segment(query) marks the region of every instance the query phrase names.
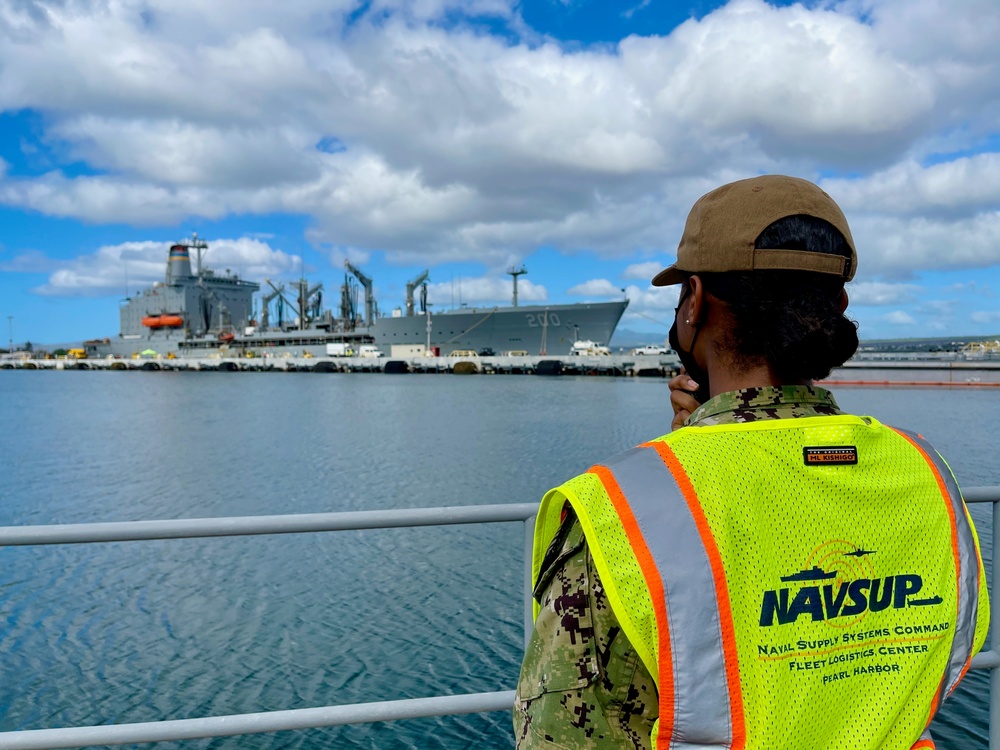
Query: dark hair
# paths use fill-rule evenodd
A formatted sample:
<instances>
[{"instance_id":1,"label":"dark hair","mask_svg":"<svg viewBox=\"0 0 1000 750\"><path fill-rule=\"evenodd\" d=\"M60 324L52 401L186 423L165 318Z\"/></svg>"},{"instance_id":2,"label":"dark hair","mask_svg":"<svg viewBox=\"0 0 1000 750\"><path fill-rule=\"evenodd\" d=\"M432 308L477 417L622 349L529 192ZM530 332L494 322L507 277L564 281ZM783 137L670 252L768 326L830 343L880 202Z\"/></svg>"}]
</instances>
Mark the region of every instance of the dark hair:
<instances>
[{"instance_id":1,"label":"dark hair","mask_svg":"<svg viewBox=\"0 0 1000 750\"><path fill-rule=\"evenodd\" d=\"M723 344L733 357L735 367L748 367L768 363L780 379L792 382L825 378L833 368L842 364L854 354L858 346L857 325L839 311L840 294L844 286L843 278L805 271L764 270L760 271L699 274L708 292L725 303L732 314L732 326L723 339ZM851 251L842 233L828 222L811 216L797 215L781 219L768 226L755 241L757 249L792 249L851 257Z\"/></svg>"}]
</instances>

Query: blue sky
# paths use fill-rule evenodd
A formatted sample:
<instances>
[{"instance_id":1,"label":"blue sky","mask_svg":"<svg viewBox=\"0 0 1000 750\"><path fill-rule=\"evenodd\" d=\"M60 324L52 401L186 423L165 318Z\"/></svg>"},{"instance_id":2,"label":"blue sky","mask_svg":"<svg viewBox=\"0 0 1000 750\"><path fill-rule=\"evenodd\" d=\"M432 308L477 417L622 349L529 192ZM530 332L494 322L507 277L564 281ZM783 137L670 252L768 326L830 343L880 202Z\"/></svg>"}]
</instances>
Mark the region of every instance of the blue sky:
<instances>
[{"instance_id":1,"label":"blue sky","mask_svg":"<svg viewBox=\"0 0 1000 750\"><path fill-rule=\"evenodd\" d=\"M1000 5L993 0L852 0L807 3L556 0L218 0L210 4L193 0L0 0L0 339L55 343L116 334L120 299L163 277L168 243L196 232L211 243L207 262L257 281L306 275L336 299L346 258L372 276L383 312L402 304L406 282L428 267L434 305L507 303L511 293L507 267L525 264L518 291L523 302L607 300L627 293L632 302L620 327L663 340L677 293L648 286L652 273L671 262L688 208L699 195L724 182L761 173L787 173L815 180L842 203L861 255L850 310L864 338L1000 335Z\"/></svg>"}]
</instances>

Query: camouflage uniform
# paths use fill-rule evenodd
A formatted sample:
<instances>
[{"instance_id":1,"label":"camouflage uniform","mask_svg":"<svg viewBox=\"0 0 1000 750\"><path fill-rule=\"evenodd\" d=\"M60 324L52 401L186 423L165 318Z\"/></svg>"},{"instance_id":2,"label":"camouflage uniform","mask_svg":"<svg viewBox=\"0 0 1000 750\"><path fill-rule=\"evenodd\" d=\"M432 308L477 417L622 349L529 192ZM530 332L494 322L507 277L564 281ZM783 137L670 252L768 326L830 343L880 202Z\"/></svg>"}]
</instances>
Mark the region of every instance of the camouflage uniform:
<instances>
[{"instance_id":1,"label":"camouflage uniform","mask_svg":"<svg viewBox=\"0 0 1000 750\"><path fill-rule=\"evenodd\" d=\"M611 750L650 748L653 724L658 716L658 700L654 680L628 640L608 602L579 522L567 505L564 520L543 561L534 594L541 607L521 669L514 711L515 736L518 749ZM745 389L721 394L704 403L686 421L686 427L787 418L842 414L829 391L815 386L783 386Z\"/></svg>"}]
</instances>

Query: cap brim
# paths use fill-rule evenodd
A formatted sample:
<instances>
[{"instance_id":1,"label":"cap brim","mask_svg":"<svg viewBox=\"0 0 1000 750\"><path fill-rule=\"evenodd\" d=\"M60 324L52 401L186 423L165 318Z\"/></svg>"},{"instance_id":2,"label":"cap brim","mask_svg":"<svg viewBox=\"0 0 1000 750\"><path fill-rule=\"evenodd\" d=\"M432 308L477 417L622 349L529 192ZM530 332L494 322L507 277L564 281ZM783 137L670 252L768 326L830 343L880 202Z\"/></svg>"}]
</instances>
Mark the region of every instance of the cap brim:
<instances>
[{"instance_id":1,"label":"cap brim","mask_svg":"<svg viewBox=\"0 0 1000 750\"><path fill-rule=\"evenodd\" d=\"M672 265L659 273L652 279L651 284L654 286L668 286L682 283L685 278L685 273L676 267L676 265Z\"/></svg>"}]
</instances>

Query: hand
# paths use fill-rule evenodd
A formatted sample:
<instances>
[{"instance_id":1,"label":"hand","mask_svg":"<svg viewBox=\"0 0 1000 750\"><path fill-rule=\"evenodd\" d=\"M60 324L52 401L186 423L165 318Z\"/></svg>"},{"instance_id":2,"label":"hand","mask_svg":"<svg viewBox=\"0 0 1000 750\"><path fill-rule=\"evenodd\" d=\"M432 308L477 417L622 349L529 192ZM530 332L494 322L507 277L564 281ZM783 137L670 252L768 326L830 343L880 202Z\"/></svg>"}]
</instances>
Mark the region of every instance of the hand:
<instances>
[{"instance_id":1,"label":"hand","mask_svg":"<svg viewBox=\"0 0 1000 750\"><path fill-rule=\"evenodd\" d=\"M700 405L693 393L700 385L687 375L685 370L682 366L680 373L669 381L670 400L674 415L671 424L671 431L683 427L685 421Z\"/></svg>"}]
</instances>

